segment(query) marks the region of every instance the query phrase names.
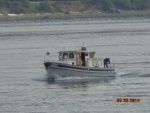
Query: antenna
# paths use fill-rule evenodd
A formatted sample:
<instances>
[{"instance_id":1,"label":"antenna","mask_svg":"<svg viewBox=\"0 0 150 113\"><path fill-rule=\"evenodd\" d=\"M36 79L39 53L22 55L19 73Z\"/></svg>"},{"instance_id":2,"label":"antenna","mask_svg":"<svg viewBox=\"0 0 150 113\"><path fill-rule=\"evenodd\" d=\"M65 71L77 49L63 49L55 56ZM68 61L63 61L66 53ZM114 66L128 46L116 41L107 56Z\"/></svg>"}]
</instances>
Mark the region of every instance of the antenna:
<instances>
[{"instance_id":1,"label":"antenna","mask_svg":"<svg viewBox=\"0 0 150 113\"><path fill-rule=\"evenodd\" d=\"M84 48L84 40L83 42L83 46L81 48L82 51L86 51L87 50L85 46Z\"/></svg>"}]
</instances>

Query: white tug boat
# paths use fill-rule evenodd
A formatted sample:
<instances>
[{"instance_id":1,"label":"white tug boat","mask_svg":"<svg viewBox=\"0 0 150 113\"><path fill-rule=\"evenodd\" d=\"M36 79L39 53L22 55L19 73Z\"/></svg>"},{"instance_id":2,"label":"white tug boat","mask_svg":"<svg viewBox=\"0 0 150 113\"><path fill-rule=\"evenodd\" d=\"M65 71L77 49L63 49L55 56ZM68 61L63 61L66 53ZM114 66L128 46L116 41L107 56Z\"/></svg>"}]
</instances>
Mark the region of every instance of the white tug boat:
<instances>
[{"instance_id":1,"label":"white tug boat","mask_svg":"<svg viewBox=\"0 0 150 113\"><path fill-rule=\"evenodd\" d=\"M82 47L81 50L74 51L70 51L64 50L66 51L60 51L59 54L59 60L55 61L50 61L49 57L49 53L47 51L47 55L44 58L44 65L47 72L48 78L52 78L51 79L59 77L115 77L116 73L115 72L115 67L114 65L110 63L110 58L104 58L98 57L100 58L94 57L95 53L94 51L92 52L88 52L86 49L86 47ZM46 58L47 57L49 58Z\"/></svg>"}]
</instances>

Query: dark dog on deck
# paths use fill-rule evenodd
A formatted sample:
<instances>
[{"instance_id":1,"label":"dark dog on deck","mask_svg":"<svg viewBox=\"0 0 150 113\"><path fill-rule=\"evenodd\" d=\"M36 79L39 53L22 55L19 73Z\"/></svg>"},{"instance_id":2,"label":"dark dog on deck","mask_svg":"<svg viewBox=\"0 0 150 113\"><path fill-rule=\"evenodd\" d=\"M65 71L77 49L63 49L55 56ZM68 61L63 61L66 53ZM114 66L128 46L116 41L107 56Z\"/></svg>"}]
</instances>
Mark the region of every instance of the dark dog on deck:
<instances>
[{"instance_id":1,"label":"dark dog on deck","mask_svg":"<svg viewBox=\"0 0 150 113\"><path fill-rule=\"evenodd\" d=\"M105 58L104 61L104 67L108 68L108 64L110 64L110 58Z\"/></svg>"}]
</instances>

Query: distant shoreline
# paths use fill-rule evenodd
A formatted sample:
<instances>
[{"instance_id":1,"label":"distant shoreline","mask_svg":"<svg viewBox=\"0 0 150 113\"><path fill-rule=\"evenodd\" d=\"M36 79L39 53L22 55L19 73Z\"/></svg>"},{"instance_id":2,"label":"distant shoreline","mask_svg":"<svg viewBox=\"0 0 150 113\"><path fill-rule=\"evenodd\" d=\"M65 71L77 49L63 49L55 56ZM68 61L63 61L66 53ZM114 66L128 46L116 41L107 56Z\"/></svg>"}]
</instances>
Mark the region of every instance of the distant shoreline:
<instances>
[{"instance_id":1,"label":"distant shoreline","mask_svg":"<svg viewBox=\"0 0 150 113\"><path fill-rule=\"evenodd\" d=\"M96 12L90 13L84 13L76 12L67 14L61 13L49 13L39 14L41 13L33 14L12 14L4 15L0 14L0 20L25 20L40 19L62 19L77 18L89 18L104 17L122 17L129 16L127 17L140 16L150 16L150 11L122 11L124 12L116 13L104 13L98 12L94 13Z\"/></svg>"}]
</instances>

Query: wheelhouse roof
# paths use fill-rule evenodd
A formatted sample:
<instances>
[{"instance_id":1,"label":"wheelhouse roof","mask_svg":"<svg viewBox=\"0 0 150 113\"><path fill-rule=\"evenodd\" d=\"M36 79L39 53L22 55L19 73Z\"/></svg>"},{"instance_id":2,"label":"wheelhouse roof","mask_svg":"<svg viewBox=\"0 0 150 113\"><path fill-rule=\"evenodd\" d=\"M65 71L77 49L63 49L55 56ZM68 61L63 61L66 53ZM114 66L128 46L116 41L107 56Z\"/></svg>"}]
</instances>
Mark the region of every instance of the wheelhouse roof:
<instances>
[{"instance_id":1,"label":"wheelhouse roof","mask_svg":"<svg viewBox=\"0 0 150 113\"><path fill-rule=\"evenodd\" d=\"M78 51L73 50L75 51L60 51L57 53L64 53L69 52L70 53L74 52L79 53L83 52L86 53L92 53L96 51L89 51L91 52L80 50L76 50Z\"/></svg>"},{"instance_id":2,"label":"wheelhouse roof","mask_svg":"<svg viewBox=\"0 0 150 113\"><path fill-rule=\"evenodd\" d=\"M60 51L57 53L61 53L70 52L77 52L75 51Z\"/></svg>"}]
</instances>

